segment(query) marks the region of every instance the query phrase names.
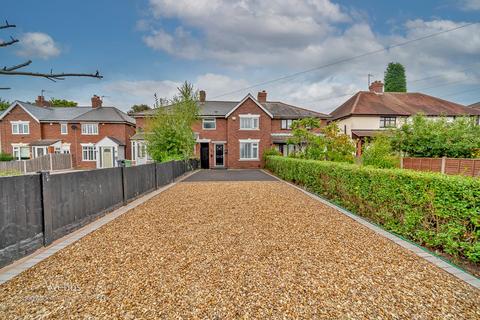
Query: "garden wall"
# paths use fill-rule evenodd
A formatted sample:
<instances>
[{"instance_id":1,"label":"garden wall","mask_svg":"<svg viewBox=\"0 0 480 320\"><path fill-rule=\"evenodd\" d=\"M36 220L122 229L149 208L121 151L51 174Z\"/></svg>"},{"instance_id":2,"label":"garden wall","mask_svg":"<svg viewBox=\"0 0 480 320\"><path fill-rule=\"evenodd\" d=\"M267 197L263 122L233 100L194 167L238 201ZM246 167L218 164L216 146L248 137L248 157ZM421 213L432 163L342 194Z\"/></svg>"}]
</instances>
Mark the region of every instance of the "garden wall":
<instances>
[{"instance_id":1,"label":"garden wall","mask_svg":"<svg viewBox=\"0 0 480 320\"><path fill-rule=\"evenodd\" d=\"M297 183L318 194L376 223L393 232L410 239L422 245L464 258L476 263L480 262L479 229L480 231L480 179L468 177L443 175L436 173L417 172L398 169L381 169L324 161L307 160L279 157L268 157L266 167L281 178Z\"/></svg>"},{"instance_id":2,"label":"garden wall","mask_svg":"<svg viewBox=\"0 0 480 320\"><path fill-rule=\"evenodd\" d=\"M164 163L155 163L132 167L102 169L54 174L44 172L30 175L10 177L0 177L0 267L28 254L44 245L48 245L57 239L79 228L102 215L129 202L138 197L170 183L183 174L198 167L198 161L175 161Z\"/></svg>"}]
</instances>

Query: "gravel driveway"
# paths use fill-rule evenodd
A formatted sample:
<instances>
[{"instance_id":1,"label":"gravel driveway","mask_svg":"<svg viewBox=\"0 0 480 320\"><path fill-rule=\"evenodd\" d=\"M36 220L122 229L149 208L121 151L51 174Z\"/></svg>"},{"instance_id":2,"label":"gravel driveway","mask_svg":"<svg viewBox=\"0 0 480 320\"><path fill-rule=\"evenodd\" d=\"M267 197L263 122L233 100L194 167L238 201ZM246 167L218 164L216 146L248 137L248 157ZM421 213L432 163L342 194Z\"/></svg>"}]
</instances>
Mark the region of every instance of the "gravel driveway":
<instances>
[{"instance_id":1,"label":"gravel driveway","mask_svg":"<svg viewBox=\"0 0 480 320\"><path fill-rule=\"evenodd\" d=\"M418 257L296 190L280 182L265 181L259 182L185 182L177 185L33 267L0 287L0 319L33 318L76 318L87 319L124 318L128 319L185 318L349 318L480 319L480 292Z\"/></svg>"}]
</instances>

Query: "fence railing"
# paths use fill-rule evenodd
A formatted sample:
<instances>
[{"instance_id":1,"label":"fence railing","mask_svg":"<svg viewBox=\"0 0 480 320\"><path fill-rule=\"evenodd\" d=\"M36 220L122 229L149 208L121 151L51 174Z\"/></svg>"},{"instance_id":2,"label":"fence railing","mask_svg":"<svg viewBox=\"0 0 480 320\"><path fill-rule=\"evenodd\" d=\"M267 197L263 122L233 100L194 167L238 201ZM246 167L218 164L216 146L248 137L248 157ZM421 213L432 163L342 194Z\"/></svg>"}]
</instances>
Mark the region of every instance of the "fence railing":
<instances>
[{"instance_id":1,"label":"fence railing","mask_svg":"<svg viewBox=\"0 0 480 320\"><path fill-rule=\"evenodd\" d=\"M164 163L155 163L131 167L124 167L71 172L55 174L45 172L29 175L0 178L0 267L26 255L79 228L102 215L119 207L140 196L170 183L183 174L198 167L198 160L189 161L175 161Z\"/></svg>"},{"instance_id":2,"label":"fence railing","mask_svg":"<svg viewBox=\"0 0 480 320\"><path fill-rule=\"evenodd\" d=\"M49 154L28 160L6 161L0 162L0 170L15 170L24 173L36 172L44 170L54 171L55 170L64 170L72 168L72 159L70 154Z\"/></svg>"},{"instance_id":3,"label":"fence railing","mask_svg":"<svg viewBox=\"0 0 480 320\"><path fill-rule=\"evenodd\" d=\"M480 177L480 159L471 159L449 158L444 157L442 158L416 158L409 157L401 159L401 167L405 169L410 169L420 171L430 171L453 175L463 175L476 177Z\"/></svg>"}]
</instances>

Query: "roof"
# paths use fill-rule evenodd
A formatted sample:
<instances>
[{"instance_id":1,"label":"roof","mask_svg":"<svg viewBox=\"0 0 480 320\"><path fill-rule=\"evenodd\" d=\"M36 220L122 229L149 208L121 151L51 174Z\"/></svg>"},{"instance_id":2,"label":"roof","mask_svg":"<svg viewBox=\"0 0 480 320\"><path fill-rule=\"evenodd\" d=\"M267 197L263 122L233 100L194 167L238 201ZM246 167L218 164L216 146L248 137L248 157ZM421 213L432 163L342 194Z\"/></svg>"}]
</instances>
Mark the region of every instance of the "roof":
<instances>
[{"instance_id":1,"label":"roof","mask_svg":"<svg viewBox=\"0 0 480 320\"><path fill-rule=\"evenodd\" d=\"M103 139L107 138L114 142L115 143L119 145L120 145L124 146L125 144L125 143L121 141L114 137L110 136L107 136Z\"/></svg>"},{"instance_id":2,"label":"roof","mask_svg":"<svg viewBox=\"0 0 480 320\"><path fill-rule=\"evenodd\" d=\"M373 137L383 132L385 133L387 131L383 130L351 130L352 134L359 138L366 137Z\"/></svg>"},{"instance_id":3,"label":"roof","mask_svg":"<svg viewBox=\"0 0 480 320\"><path fill-rule=\"evenodd\" d=\"M135 133L131 138L130 136L130 140L144 140L145 138L145 133L143 132L139 132Z\"/></svg>"},{"instance_id":4,"label":"roof","mask_svg":"<svg viewBox=\"0 0 480 320\"><path fill-rule=\"evenodd\" d=\"M0 115L0 119L5 114L12 108L18 104L22 107L34 118L41 122L59 122L63 121L74 122L80 122L85 121L124 123L135 124L135 120L125 113L114 107L105 107L93 108L90 106L64 107L41 107L28 103L20 101L15 101L4 113Z\"/></svg>"},{"instance_id":5,"label":"roof","mask_svg":"<svg viewBox=\"0 0 480 320\"><path fill-rule=\"evenodd\" d=\"M478 102L473 104L472 104L467 107L478 109L480 109L480 102Z\"/></svg>"},{"instance_id":6,"label":"roof","mask_svg":"<svg viewBox=\"0 0 480 320\"><path fill-rule=\"evenodd\" d=\"M328 115L277 101L268 101L265 103L259 103L262 107L276 119L297 119L309 117L316 117L325 119L331 117ZM237 101L208 101L208 100L202 103L198 102L199 110L199 116L204 117L208 116L215 117L225 117L240 103ZM143 117L155 115L156 109L149 110L130 114L134 117ZM242 101L249 97L258 103L258 101L250 95L247 95Z\"/></svg>"},{"instance_id":7,"label":"roof","mask_svg":"<svg viewBox=\"0 0 480 320\"><path fill-rule=\"evenodd\" d=\"M353 115L387 115L408 116L419 113L423 113L428 116L438 116L442 115L449 116L472 115L480 115L480 110L473 109L459 104L421 93L397 93L389 92L380 94L367 91L360 91L332 112L330 114L333 120L344 118Z\"/></svg>"},{"instance_id":8,"label":"roof","mask_svg":"<svg viewBox=\"0 0 480 320\"><path fill-rule=\"evenodd\" d=\"M42 140L38 140L30 143L31 146L50 146L55 143L60 141L62 140L56 139L44 139Z\"/></svg>"}]
</instances>

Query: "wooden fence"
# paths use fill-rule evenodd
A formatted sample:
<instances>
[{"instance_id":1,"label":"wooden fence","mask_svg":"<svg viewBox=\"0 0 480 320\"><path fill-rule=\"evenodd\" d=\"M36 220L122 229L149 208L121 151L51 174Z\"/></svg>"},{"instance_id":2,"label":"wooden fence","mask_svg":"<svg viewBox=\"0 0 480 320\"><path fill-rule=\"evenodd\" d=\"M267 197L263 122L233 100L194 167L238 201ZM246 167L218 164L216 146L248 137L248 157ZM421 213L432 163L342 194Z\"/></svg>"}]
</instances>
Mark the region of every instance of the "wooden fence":
<instances>
[{"instance_id":1,"label":"wooden fence","mask_svg":"<svg viewBox=\"0 0 480 320\"><path fill-rule=\"evenodd\" d=\"M471 159L449 158L407 158L401 158L401 167L404 169L410 169L420 171L425 171L440 172L445 174L456 175L463 175L476 177L480 177L480 159Z\"/></svg>"},{"instance_id":2,"label":"wooden fence","mask_svg":"<svg viewBox=\"0 0 480 320\"><path fill-rule=\"evenodd\" d=\"M16 170L25 173L36 172L46 170L50 171L72 169L72 160L70 154L48 154L40 157L28 160L10 161L4 162L0 162L0 171L5 170Z\"/></svg>"}]
</instances>

